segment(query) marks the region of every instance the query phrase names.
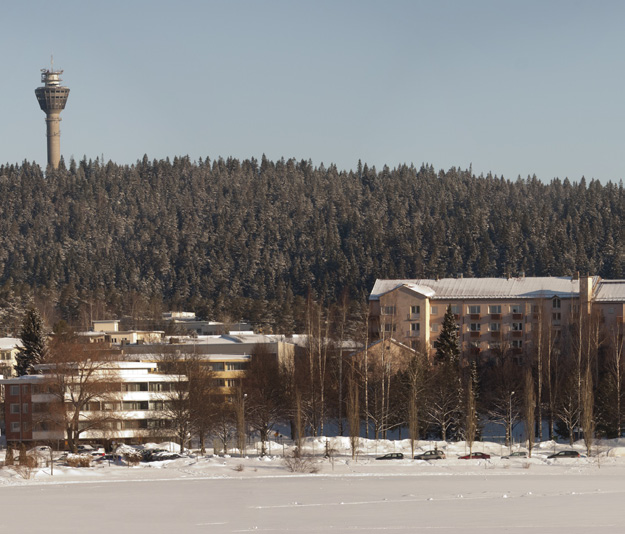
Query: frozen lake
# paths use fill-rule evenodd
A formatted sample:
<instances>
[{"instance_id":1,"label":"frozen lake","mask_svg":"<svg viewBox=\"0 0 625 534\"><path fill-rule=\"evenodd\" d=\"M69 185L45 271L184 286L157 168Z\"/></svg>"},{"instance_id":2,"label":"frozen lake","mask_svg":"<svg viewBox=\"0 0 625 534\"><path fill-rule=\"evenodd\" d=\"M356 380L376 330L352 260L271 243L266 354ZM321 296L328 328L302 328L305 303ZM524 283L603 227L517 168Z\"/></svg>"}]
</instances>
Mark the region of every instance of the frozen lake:
<instances>
[{"instance_id":1,"label":"frozen lake","mask_svg":"<svg viewBox=\"0 0 625 534\"><path fill-rule=\"evenodd\" d=\"M48 468L35 469L27 476L15 468L0 469L0 532L27 533L186 533L225 533L248 532L287 533L482 533L486 532L587 534L598 530L608 533L625 533L625 514L621 508L625 499L625 442L620 440L602 444L593 458L548 459L550 453L565 446L546 443L529 459L504 459L500 444L480 443L479 447L494 456L489 460L461 460L456 457L464 452L465 444L445 444L448 459L429 462L412 460L404 442L371 442L376 453L403 450L405 460L377 462L368 447L355 462L336 441L338 453L333 462L320 458L313 459L318 473L289 473L281 456L241 458L193 455L169 461L147 463L134 467L99 462L90 468L55 467L53 476ZM317 451L322 450L321 443L310 443ZM433 444L424 442L419 450L430 448Z\"/></svg>"},{"instance_id":2,"label":"frozen lake","mask_svg":"<svg viewBox=\"0 0 625 534\"><path fill-rule=\"evenodd\" d=\"M544 474L514 473L381 475L322 475L238 478L203 478L195 479L103 481L0 487L0 500L3 512L0 521L3 532L33 533L38 532L132 533L261 532L290 533L331 532L422 532L455 533L501 532L524 533L531 531L550 532L587 533L601 529L607 532L625 532L625 515L620 507L624 501L625 486L622 474L607 470L576 474L568 472Z\"/></svg>"}]
</instances>

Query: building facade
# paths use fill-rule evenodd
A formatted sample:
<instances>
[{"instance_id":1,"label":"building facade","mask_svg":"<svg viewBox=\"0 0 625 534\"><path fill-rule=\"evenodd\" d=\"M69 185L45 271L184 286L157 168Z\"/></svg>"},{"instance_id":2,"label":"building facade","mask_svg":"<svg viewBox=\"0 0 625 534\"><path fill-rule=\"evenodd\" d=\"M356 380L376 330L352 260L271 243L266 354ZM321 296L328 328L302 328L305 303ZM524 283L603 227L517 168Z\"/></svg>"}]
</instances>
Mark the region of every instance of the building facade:
<instances>
[{"instance_id":1,"label":"building facade","mask_svg":"<svg viewBox=\"0 0 625 534\"><path fill-rule=\"evenodd\" d=\"M79 424L88 427L80 436L81 440L96 441L135 442L171 439L172 435L169 424L170 414L167 408L170 392L177 390L187 378L177 375L156 374L157 365L153 363L120 361L110 363L111 379L115 381L115 391L109 391L90 400L80 412ZM55 419L52 404L58 401L58 396L50 393L50 385L54 380L53 366L38 366L43 373L0 380L5 392L5 418L7 443L18 442L56 443L65 441L65 430ZM93 425L94 420L100 423Z\"/></svg>"},{"instance_id":2,"label":"building facade","mask_svg":"<svg viewBox=\"0 0 625 534\"><path fill-rule=\"evenodd\" d=\"M462 350L485 354L494 350L504 350L519 354L530 349L538 331L547 328L557 337L567 325L594 314L600 318L602 328L607 333L622 331L625 308L625 280L607 281L595 276L577 277L462 278L403 280L377 280L369 297L372 334L379 338L391 337L414 349L422 348L431 352L440 332L446 310L450 305L455 317Z\"/></svg>"}]
</instances>

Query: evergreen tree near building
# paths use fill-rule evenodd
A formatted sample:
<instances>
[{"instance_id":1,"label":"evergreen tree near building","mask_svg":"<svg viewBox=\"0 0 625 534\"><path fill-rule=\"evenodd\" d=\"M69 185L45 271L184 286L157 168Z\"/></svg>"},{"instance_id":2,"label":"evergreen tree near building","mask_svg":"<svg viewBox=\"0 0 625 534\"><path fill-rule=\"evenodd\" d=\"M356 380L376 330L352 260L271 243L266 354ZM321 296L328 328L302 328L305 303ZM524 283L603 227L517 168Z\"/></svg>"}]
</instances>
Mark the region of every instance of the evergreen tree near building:
<instances>
[{"instance_id":1,"label":"evergreen tree near building","mask_svg":"<svg viewBox=\"0 0 625 534\"><path fill-rule=\"evenodd\" d=\"M34 365L41 363L45 360L47 351L46 336L44 329L43 321L38 310L34 308L30 308L25 313L20 333L20 337L23 347L20 348L16 358L17 363L14 368L18 376L21 376L34 373Z\"/></svg>"},{"instance_id":2,"label":"evergreen tree near building","mask_svg":"<svg viewBox=\"0 0 625 534\"><path fill-rule=\"evenodd\" d=\"M436 361L441 362L454 363L458 360L460 353L459 341L455 317L450 304L447 309L444 317L439 338L433 343L436 350Z\"/></svg>"}]
</instances>

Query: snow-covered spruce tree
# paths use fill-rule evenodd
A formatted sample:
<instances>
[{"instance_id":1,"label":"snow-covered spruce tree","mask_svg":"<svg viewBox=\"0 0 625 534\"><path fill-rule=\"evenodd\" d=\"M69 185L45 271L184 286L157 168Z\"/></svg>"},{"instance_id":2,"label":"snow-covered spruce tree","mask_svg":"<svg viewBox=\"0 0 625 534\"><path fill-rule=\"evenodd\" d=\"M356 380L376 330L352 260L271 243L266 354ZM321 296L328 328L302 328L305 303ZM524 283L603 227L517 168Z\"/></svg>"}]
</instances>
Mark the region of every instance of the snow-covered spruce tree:
<instances>
[{"instance_id":1,"label":"snow-covered spruce tree","mask_svg":"<svg viewBox=\"0 0 625 534\"><path fill-rule=\"evenodd\" d=\"M444 317L440 335L434 344L436 351L435 359L437 364L434 368L431 379L430 398L427 411L430 422L439 429L442 441L446 441L450 437L457 438L463 423L463 410L465 402L463 387L459 366L460 350L455 317L449 305Z\"/></svg>"},{"instance_id":2,"label":"snow-covered spruce tree","mask_svg":"<svg viewBox=\"0 0 625 534\"><path fill-rule=\"evenodd\" d=\"M453 312L451 306L448 306L443 321L440 334L438 338L434 343L434 347L436 350L436 362L456 363L460 354L459 341L455 317Z\"/></svg>"},{"instance_id":3,"label":"snow-covered spruce tree","mask_svg":"<svg viewBox=\"0 0 625 534\"><path fill-rule=\"evenodd\" d=\"M46 335L44 329L43 321L39 312L36 308L29 308L25 313L20 333L20 337L23 347L20 348L16 358L15 370L18 376L33 374L34 371L33 366L44 361L47 353Z\"/></svg>"}]
</instances>

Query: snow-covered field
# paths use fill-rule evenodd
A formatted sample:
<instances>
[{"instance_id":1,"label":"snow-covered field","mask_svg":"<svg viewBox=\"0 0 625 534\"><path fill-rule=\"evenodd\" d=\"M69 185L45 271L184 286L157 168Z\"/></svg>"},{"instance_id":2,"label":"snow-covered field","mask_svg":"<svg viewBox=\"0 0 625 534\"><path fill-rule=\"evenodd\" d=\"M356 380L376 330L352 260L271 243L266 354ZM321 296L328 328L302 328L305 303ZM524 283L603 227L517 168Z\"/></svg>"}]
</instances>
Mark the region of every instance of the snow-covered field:
<instances>
[{"instance_id":1,"label":"snow-covered field","mask_svg":"<svg viewBox=\"0 0 625 534\"><path fill-rule=\"evenodd\" d=\"M72 468L57 464L52 475L49 467L19 472L12 468L0 468L0 532L132 533L259 532L288 533L355 532L434 532L439 533L476 532L551 533L625 532L625 513L621 508L625 495L625 440L602 442L589 458L551 460L545 456L568 446L543 443L530 459L501 459L509 451L498 444L477 443L474 449L494 455L490 460L458 460L457 456L465 453L465 444L436 444L447 452L447 459L428 462L411 460L409 442L364 442L357 460L351 460L345 439L332 439L329 448L335 450L332 460L322 458L326 438L307 441L306 451L319 454L310 466L319 472L290 473L281 455L289 449L273 443L271 457L225 457L192 455L174 460L129 466L100 462L89 468ZM375 461L375 453L404 452L405 460ZM433 442L420 442L418 452L433 448ZM583 452L582 442L574 447Z\"/></svg>"}]
</instances>

